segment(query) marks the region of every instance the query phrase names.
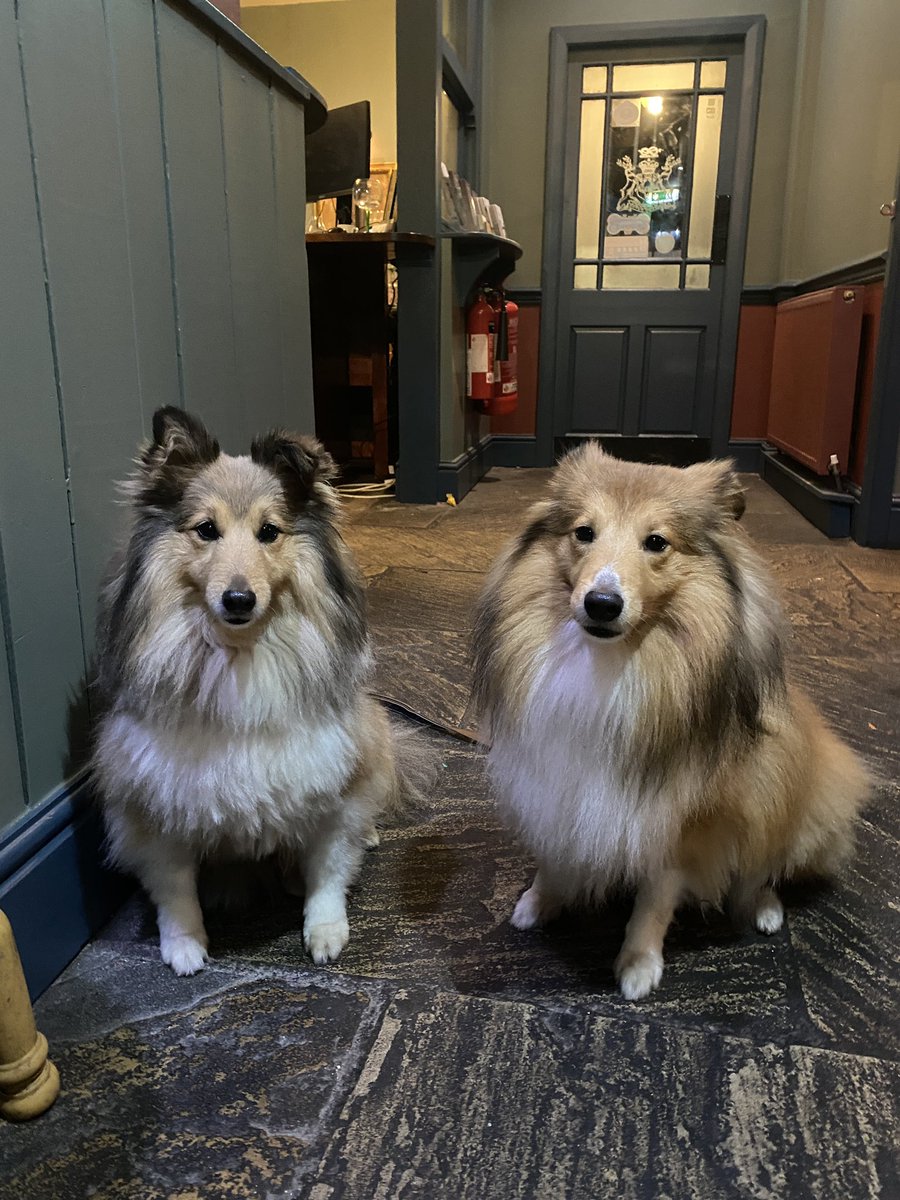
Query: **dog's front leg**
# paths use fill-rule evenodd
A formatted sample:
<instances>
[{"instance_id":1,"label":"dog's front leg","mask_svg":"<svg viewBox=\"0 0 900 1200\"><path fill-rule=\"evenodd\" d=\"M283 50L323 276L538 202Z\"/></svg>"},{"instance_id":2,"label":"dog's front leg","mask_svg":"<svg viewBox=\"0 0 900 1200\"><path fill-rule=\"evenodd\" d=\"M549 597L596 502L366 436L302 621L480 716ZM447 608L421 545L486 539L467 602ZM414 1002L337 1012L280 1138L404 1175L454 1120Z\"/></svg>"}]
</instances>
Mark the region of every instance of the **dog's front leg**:
<instances>
[{"instance_id":1,"label":"dog's front leg","mask_svg":"<svg viewBox=\"0 0 900 1200\"><path fill-rule=\"evenodd\" d=\"M156 840L142 848L137 870L140 879L157 909L161 958L179 976L191 975L201 970L207 960L207 938L197 892L197 870L195 860L187 848L162 840Z\"/></svg>"},{"instance_id":2,"label":"dog's front leg","mask_svg":"<svg viewBox=\"0 0 900 1200\"><path fill-rule=\"evenodd\" d=\"M522 893L509 920L514 927L521 930L527 930L541 927L558 916L562 909L563 903L560 893L553 881L552 872L544 866L539 866L531 886Z\"/></svg>"},{"instance_id":3,"label":"dog's front leg","mask_svg":"<svg viewBox=\"0 0 900 1200\"><path fill-rule=\"evenodd\" d=\"M337 960L349 939L349 927L346 911L346 892L356 875L364 852L360 839L352 837L346 827L336 820L325 824L319 828L306 853L304 868L306 891L304 910L304 944L317 966Z\"/></svg>"},{"instance_id":4,"label":"dog's front leg","mask_svg":"<svg viewBox=\"0 0 900 1200\"><path fill-rule=\"evenodd\" d=\"M638 889L632 914L627 925L624 942L615 964L615 973L623 997L631 1000L642 999L658 986L663 972L663 958L662 954L664 938L684 889L684 878L681 871L671 868L643 881Z\"/></svg>"}]
</instances>

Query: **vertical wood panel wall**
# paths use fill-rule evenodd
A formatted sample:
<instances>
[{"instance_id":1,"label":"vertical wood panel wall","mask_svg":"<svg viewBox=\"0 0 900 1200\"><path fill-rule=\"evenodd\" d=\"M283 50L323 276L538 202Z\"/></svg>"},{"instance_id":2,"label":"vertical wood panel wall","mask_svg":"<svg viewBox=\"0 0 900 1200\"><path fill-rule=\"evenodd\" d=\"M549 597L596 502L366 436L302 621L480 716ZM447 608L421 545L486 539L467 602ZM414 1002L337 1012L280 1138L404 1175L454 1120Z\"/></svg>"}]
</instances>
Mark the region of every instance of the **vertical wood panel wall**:
<instances>
[{"instance_id":1,"label":"vertical wood panel wall","mask_svg":"<svg viewBox=\"0 0 900 1200\"><path fill-rule=\"evenodd\" d=\"M253 433L274 423L313 430L304 221L304 104L188 7L173 0L0 0L0 182L5 233L0 240L0 334L3 410L0 437L0 828L55 791L71 773L84 737L85 675L90 669L98 583L123 526L113 483L124 476L156 406L177 403L204 416L228 452L245 452Z\"/></svg>"}]
</instances>

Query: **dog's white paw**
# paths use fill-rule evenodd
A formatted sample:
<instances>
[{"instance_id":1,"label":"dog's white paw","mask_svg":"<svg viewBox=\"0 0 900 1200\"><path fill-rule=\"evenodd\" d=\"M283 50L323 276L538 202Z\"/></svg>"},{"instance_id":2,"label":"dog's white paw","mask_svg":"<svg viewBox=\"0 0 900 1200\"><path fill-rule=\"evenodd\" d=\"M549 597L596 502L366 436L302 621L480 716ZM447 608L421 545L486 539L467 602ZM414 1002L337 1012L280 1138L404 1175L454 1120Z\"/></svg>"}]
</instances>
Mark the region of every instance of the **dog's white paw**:
<instances>
[{"instance_id":1,"label":"dog's white paw","mask_svg":"<svg viewBox=\"0 0 900 1200\"><path fill-rule=\"evenodd\" d=\"M754 919L756 929L761 933L768 935L774 934L782 928L784 921L784 910L780 900L772 890L768 889L758 898Z\"/></svg>"},{"instance_id":2,"label":"dog's white paw","mask_svg":"<svg viewBox=\"0 0 900 1200\"><path fill-rule=\"evenodd\" d=\"M633 952L622 951L615 963L615 973L623 998L630 1000L638 1000L647 997L660 983L663 972L663 960L661 955L655 951Z\"/></svg>"},{"instance_id":3,"label":"dog's white paw","mask_svg":"<svg viewBox=\"0 0 900 1200\"><path fill-rule=\"evenodd\" d=\"M203 969L208 959L207 947L201 941L190 935L169 935L160 938L160 952L162 961L170 967L177 976L189 976L195 974Z\"/></svg>"},{"instance_id":4,"label":"dog's white paw","mask_svg":"<svg viewBox=\"0 0 900 1200\"><path fill-rule=\"evenodd\" d=\"M363 844L366 850L371 850L377 848L380 844L381 838L376 826L372 826L363 833Z\"/></svg>"},{"instance_id":5,"label":"dog's white paw","mask_svg":"<svg viewBox=\"0 0 900 1200\"><path fill-rule=\"evenodd\" d=\"M555 917L559 912L559 906L549 901L533 885L522 894L517 903L510 919L512 925L519 930L528 930L540 927Z\"/></svg>"},{"instance_id":6,"label":"dog's white paw","mask_svg":"<svg viewBox=\"0 0 900 1200\"><path fill-rule=\"evenodd\" d=\"M304 945L317 966L336 961L349 941L349 925L346 917L337 920L304 927Z\"/></svg>"}]
</instances>

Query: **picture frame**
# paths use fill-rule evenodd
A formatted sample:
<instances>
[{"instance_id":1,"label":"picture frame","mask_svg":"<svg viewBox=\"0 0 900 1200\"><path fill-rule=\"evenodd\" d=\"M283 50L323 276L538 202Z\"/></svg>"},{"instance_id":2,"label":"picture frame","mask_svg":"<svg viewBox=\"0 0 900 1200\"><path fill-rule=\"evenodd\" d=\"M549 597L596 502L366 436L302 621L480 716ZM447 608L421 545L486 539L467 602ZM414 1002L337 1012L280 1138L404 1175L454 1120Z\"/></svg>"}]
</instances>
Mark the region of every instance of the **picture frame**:
<instances>
[{"instance_id":1,"label":"picture frame","mask_svg":"<svg viewBox=\"0 0 900 1200\"><path fill-rule=\"evenodd\" d=\"M396 196L397 162L381 162L370 164L369 178L377 180L383 187L383 202L377 213L373 210L373 223L389 222L394 219L394 209Z\"/></svg>"}]
</instances>

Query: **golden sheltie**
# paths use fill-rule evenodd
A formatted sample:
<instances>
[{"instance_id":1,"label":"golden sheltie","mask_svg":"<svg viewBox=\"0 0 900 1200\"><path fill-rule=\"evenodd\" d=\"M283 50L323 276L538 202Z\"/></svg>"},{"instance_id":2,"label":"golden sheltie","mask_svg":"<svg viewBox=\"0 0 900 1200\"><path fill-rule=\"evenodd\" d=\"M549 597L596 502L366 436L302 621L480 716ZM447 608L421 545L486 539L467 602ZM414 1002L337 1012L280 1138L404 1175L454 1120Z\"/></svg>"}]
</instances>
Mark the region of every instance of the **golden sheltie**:
<instances>
[{"instance_id":1,"label":"golden sheltie","mask_svg":"<svg viewBox=\"0 0 900 1200\"><path fill-rule=\"evenodd\" d=\"M305 883L304 942L316 964L336 959L350 936L344 896L359 867L364 848L378 841L373 822L395 801L403 784L385 711L365 690L372 662L366 621L364 583L339 534L333 460L314 439L275 430L253 442L249 457L228 457L198 419L171 407L154 416L152 439L141 452L137 473L127 487L133 519L127 552L116 561L102 597L98 641L99 685L106 709L98 725L92 772L104 809L112 859L137 875L157 908L161 958L180 976L199 971L207 958L207 937L196 888L201 863L272 859Z\"/></svg>"},{"instance_id":2,"label":"golden sheltie","mask_svg":"<svg viewBox=\"0 0 900 1200\"><path fill-rule=\"evenodd\" d=\"M636 887L636 900L614 971L626 998L644 998L661 982L664 934L682 901L725 903L765 934L780 929L784 912L773 885L799 873L830 874L852 849L852 824L871 787L861 761L828 728L810 701L786 680L783 620L772 578L738 524L745 498L730 462L709 462L683 469L623 463L587 442L564 458L553 475L548 497L531 508L524 529L493 566L478 606L475 639L476 696L490 743L489 766L503 812L536 859L538 873L515 907L511 922L522 930L543 924L568 905L600 899L615 885Z\"/></svg>"}]
</instances>

